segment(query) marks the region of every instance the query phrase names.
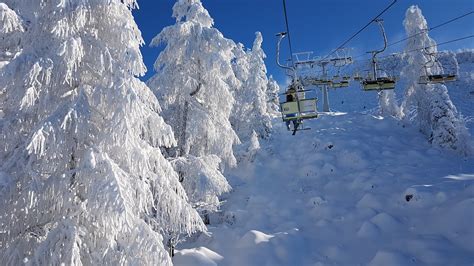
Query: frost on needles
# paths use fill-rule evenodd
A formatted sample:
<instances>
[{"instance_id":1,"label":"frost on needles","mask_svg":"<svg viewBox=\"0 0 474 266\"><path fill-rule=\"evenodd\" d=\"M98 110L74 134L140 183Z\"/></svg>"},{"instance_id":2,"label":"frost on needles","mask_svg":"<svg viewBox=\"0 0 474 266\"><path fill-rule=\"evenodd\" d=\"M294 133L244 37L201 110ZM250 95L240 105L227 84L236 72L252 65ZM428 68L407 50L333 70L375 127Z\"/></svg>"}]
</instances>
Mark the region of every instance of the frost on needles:
<instances>
[{"instance_id":1,"label":"frost on needles","mask_svg":"<svg viewBox=\"0 0 474 266\"><path fill-rule=\"evenodd\" d=\"M17 54L20 49L21 45L20 41L22 35L24 31L23 23L24 23L14 10L10 9L8 5L4 3L0 3L0 63L0 69L13 58Z\"/></svg>"},{"instance_id":2,"label":"frost on needles","mask_svg":"<svg viewBox=\"0 0 474 266\"><path fill-rule=\"evenodd\" d=\"M10 29L22 32L13 12L20 14L27 23L21 36L22 50L0 72L0 96L4 116L0 120L1 149L0 188L0 260L7 265L24 263L52 265L63 263L76 265L85 264L131 264L170 265L171 261L163 245L163 235L171 232L188 234L205 229L200 217L187 201L187 196L172 165L162 155L160 148L176 144L171 128L160 116L160 104L148 87L136 78L146 71L139 48L144 42L130 12L136 5L135 0L31 1L10 1L0 4L0 19L12 21ZM1 33L5 33L5 23Z\"/></svg>"}]
</instances>

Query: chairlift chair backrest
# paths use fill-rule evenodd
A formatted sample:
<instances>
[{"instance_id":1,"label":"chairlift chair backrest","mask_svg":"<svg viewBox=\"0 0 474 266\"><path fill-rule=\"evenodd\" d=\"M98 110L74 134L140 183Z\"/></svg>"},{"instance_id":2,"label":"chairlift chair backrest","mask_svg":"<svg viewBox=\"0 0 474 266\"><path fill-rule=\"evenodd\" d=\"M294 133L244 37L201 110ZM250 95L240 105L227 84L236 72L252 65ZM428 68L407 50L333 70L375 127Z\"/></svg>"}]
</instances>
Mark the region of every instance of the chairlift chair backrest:
<instances>
[{"instance_id":1,"label":"chairlift chair backrest","mask_svg":"<svg viewBox=\"0 0 474 266\"><path fill-rule=\"evenodd\" d=\"M317 97L306 98L306 93L312 90L301 90L297 92L291 87L283 94L286 101L280 102L280 108L282 116L283 121L301 120L314 118L318 118L317 107Z\"/></svg>"},{"instance_id":2,"label":"chairlift chair backrest","mask_svg":"<svg viewBox=\"0 0 474 266\"><path fill-rule=\"evenodd\" d=\"M436 57L435 53L430 53L425 49L423 49L426 55L431 59L427 61L423 67L425 72L425 75L421 76L420 75L419 82L417 83L426 85L427 84L436 84L455 81L457 77L456 74L450 73L443 73L445 69L444 69L442 65ZM432 69L431 68L437 64L438 68L442 71L442 73L436 74L428 74L428 68Z\"/></svg>"},{"instance_id":3,"label":"chairlift chair backrest","mask_svg":"<svg viewBox=\"0 0 474 266\"><path fill-rule=\"evenodd\" d=\"M364 91L371 91L375 90L377 91L394 89L396 83L395 78L389 77L378 77L377 59L377 55L385 51L387 47L387 39L383 25L383 20L377 18L374 22L378 23L383 37L384 43L384 48L380 50L371 51L372 57L371 61L372 67L372 77L368 76L367 78L362 81L362 87Z\"/></svg>"}]
</instances>

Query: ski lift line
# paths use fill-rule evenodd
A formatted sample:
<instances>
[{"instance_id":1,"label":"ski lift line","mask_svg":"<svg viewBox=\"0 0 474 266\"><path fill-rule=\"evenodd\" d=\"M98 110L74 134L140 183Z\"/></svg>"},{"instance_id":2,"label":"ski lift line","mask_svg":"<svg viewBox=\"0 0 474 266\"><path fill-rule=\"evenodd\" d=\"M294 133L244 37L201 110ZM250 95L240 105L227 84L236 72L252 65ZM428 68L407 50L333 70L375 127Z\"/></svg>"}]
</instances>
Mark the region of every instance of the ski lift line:
<instances>
[{"instance_id":1,"label":"ski lift line","mask_svg":"<svg viewBox=\"0 0 474 266\"><path fill-rule=\"evenodd\" d=\"M401 52L379 57L380 59L392 57L397 55L411 53L426 49L427 49L444 45L451 43L460 41L472 38L474 38L474 34L472 35L471 35L455 39L439 43L438 44L420 48ZM362 55L353 58L358 58L362 56L366 56L366 54ZM371 58L366 58L369 59Z\"/></svg>"},{"instance_id":2,"label":"ski lift line","mask_svg":"<svg viewBox=\"0 0 474 266\"><path fill-rule=\"evenodd\" d=\"M395 53L393 53L389 55L379 57L380 59L385 58L392 57L397 55L415 52L420 50L440 46L451 43L460 41L471 38L474 38L474 35L471 35L467 36L459 38L444 42L439 43L435 45L424 47L408 51L404 52L406 51ZM362 54L360 55L352 58L354 59L359 58L364 56L368 56L366 54ZM371 58L366 58L367 60Z\"/></svg>"},{"instance_id":3,"label":"ski lift line","mask_svg":"<svg viewBox=\"0 0 474 266\"><path fill-rule=\"evenodd\" d=\"M288 41L289 45L291 60L292 64L294 67L293 54L293 53L291 41L290 30L288 20L287 10L286 5L286 0L283 0L283 6L285 18L286 28L287 33L288 37Z\"/></svg>"},{"instance_id":4,"label":"ski lift line","mask_svg":"<svg viewBox=\"0 0 474 266\"><path fill-rule=\"evenodd\" d=\"M392 43L388 43L387 48L407 40L422 34L426 32L431 31L433 30L449 24L460 19L470 15L473 14L474 14L474 10L469 12L455 18L449 20L438 25L432 27L428 29L424 29L421 31L415 34L411 35L399 40ZM352 58L354 59L360 58L366 56L366 53L355 56Z\"/></svg>"},{"instance_id":5,"label":"ski lift line","mask_svg":"<svg viewBox=\"0 0 474 266\"><path fill-rule=\"evenodd\" d=\"M388 47L389 47L407 40L422 34L426 32L431 31L433 30L449 24L460 19L470 15L473 14L474 14L474 10L469 12L462 15L447 21L436 26L432 27L428 29L424 29L417 33L394 42L388 45Z\"/></svg>"},{"instance_id":6,"label":"ski lift line","mask_svg":"<svg viewBox=\"0 0 474 266\"><path fill-rule=\"evenodd\" d=\"M326 59L335 53L337 51L341 49L348 43L363 31L376 20L378 19L395 4L398 0L393 0L392 3L383 10L375 17L371 20L363 27L360 29L355 33L348 39L344 42L337 48L333 50L333 51L323 58L324 61Z\"/></svg>"},{"instance_id":7,"label":"ski lift line","mask_svg":"<svg viewBox=\"0 0 474 266\"><path fill-rule=\"evenodd\" d=\"M391 56L394 56L398 54L403 54L416 52L418 51L427 49L440 46L447 44L464 40L472 38L474 38L474 34L472 35L471 35L455 39L448 41L443 42L433 45L416 49L411 50L404 52L399 53L381 57L379 58L387 58Z\"/></svg>"},{"instance_id":8,"label":"ski lift line","mask_svg":"<svg viewBox=\"0 0 474 266\"><path fill-rule=\"evenodd\" d=\"M440 46L451 43L460 41L471 38L474 38L474 34L472 35L471 35L459 38L453 40L447 41L433 45L421 48L422 49L426 49L435 47ZM409 53L421 50L419 49L416 49L405 52L405 53Z\"/></svg>"}]
</instances>

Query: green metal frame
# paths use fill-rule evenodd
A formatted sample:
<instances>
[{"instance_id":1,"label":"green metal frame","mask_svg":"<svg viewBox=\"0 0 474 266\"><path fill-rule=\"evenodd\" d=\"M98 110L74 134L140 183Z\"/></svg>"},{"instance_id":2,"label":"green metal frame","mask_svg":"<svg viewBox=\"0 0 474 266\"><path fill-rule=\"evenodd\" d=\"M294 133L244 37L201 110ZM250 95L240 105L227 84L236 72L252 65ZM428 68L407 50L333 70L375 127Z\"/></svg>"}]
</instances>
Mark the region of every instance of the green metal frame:
<instances>
[{"instance_id":1,"label":"green metal frame","mask_svg":"<svg viewBox=\"0 0 474 266\"><path fill-rule=\"evenodd\" d=\"M439 74L435 75L421 76L420 79L419 84L427 84L432 83L434 84L447 82L456 81L456 75L450 74Z\"/></svg>"},{"instance_id":2,"label":"green metal frame","mask_svg":"<svg viewBox=\"0 0 474 266\"><path fill-rule=\"evenodd\" d=\"M395 89L396 84L395 80L386 78L381 78L374 81L370 80L370 81L365 80L367 81L362 82L363 88L363 90L367 91L374 90L388 90Z\"/></svg>"},{"instance_id":3,"label":"green metal frame","mask_svg":"<svg viewBox=\"0 0 474 266\"><path fill-rule=\"evenodd\" d=\"M316 103L317 103L317 98L310 98L308 99L302 99L298 101L286 102L280 103L280 108L282 115L283 121L287 121L307 119L318 118Z\"/></svg>"}]
</instances>

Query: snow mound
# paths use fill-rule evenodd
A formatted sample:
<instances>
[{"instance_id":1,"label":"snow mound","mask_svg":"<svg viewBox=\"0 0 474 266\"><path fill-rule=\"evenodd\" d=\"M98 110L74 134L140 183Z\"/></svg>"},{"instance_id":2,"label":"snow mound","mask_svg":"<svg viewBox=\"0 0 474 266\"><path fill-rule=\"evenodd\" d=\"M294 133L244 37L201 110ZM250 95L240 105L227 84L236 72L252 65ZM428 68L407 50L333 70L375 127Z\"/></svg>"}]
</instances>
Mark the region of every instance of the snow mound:
<instances>
[{"instance_id":1,"label":"snow mound","mask_svg":"<svg viewBox=\"0 0 474 266\"><path fill-rule=\"evenodd\" d=\"M271 235L268 235L259 231L253 230L252 230L247 233L238 241L237 246L240 247L251 247L255 245L257 245L263 242L269 242L269 240L275 236Z\"/></svg>"},{"instance_id":2,"label":"snow mound","mask_svg":"<svg viewBox=\"0 0 474 266\"><path fill-rule=\"evenodd\" d=\"M378 227L373 223L369 221L366 222L365 221L357 233L357 236L362 237L374 237L378 236L379 232L380 232Z\"/></svg>"},{"instance_id":3,"label":"snow mound","mask_svg":"<svg viewBox=\"0 0 474 266\"><path fill-rule=\"evenodd\" d=\"M212 266L217 266L219 262L224 258L217 253L211 250L204 247L199 248L191 249L185 249L176 251L175 256L173 259L174 264L179 265L186 265L193 266L191 265Z\"/></svg>"}]
</instances>

